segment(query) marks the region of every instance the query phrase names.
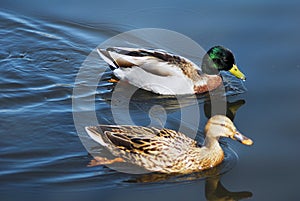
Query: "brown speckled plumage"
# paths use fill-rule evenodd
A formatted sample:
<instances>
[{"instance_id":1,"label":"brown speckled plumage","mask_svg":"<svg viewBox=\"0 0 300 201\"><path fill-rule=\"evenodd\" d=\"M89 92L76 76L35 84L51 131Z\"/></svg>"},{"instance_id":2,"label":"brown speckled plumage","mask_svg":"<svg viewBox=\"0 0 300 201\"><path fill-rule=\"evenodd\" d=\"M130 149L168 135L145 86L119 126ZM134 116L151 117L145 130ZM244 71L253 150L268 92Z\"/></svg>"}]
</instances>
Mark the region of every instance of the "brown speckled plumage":
<instances>
[{"instance_id":1,"label":"brown speckled plumage","mask_svg":"<svg viewBox=\"0 0 300 201\"><path fill-rule=\"evenodd\" d=\"M198 146L196 141L179 132L165 128L163 129L159 129L151 127L128 126L108 125L103 125L88 127L86 129L89 135L97 141L97 137L101 138L101 144L105 146L112 154L123 159L127 162L141 166L150 171L168 173L187 173L204 170L215 166L221 163L224 158L224 153L218 141L220 136L233 138L238 132L229 118L219 115L218 115L211 118L206 125L206 135L205 144L202 146ZM243 136L243 140L251 140Z\"/></svg>"}]
</instances>

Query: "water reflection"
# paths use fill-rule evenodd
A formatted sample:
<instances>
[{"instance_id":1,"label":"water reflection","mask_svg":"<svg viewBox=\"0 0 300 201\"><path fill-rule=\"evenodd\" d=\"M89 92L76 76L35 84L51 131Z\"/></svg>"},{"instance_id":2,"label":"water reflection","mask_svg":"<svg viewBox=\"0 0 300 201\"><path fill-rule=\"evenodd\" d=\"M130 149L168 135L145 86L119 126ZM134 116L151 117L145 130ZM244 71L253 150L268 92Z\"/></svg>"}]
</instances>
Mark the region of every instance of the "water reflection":
<instances>
[{"instance_id":1,"label":"water reflection","mask_svg":"<svg viewBox=\"0 0 300 201\"><path fill-rule=\"evenodd\" d=\"M231 201L239 200L247 198L252 197L252 193L248 191L234 192L228 191L223 185L220 180L221 176L217 176L215 177L207 178L205 182L205 196L208 201L218 201L233 200Z\"/></svg>"},{"instance_id":2,"label":"water reflection","mask_svg":"<svg viewBox=\"0 0 300 201\"><path fill-rule=\"evenodd\" d=\"M113 94L117 94L116 98L120 100L128 100L129 108L124 108L128 105L120 104L118 105L120 112L123 109L130 109L130 113L136 114L137 112L144 115L148 113L150 120L162 118L160 116L174 113L181 110L186 107L192 106L195 104L199 105L200 110L204 110L204 114L207 119L211 117L213 109L212 106L212 99L219 99L220 102L224 101L226 107L224 111L226 115L232 120L233 120L237 112L241 106L245 104L245 100L241 99L231 98L230 96L226 97L219 94L213 94L205 93L197 96L193 95L169 96L165 96L157 95L147 91L139 89L125 82L121 81L117 84L120 86L115 88L115 84L107 85L107 81L105 85L105 79L103 84L102 82L100 88L106 87L105 93L99 93L97 98L99 102L104 101L110 105L114 104L112 103ZM133 93L128 93L128 91L133 91ZM164 122L163 120L159 120L157 121Z\"/></svg>"},{"instance_id":3,"label":"water reflection","mask_svg":"<svg viewBox=\"0 0 300 201\"><path fill-rule=\"evenodd\" d=\"M252 197L252 192L247 191L243 191L233 192L226 189L221 182L220 168L218 167L217 167L203 172L195 173L188 175L180 175L182 176L177 175L163 174L155 173L143 175L139 177L127 181L125 182L136 183L162 182L171 181L176 181L177 182L182 180L183 179L186 181L198 179L205 178L205 196L206 200L211 201L215 201L230 200L234 201Z\"/></svg>"},{"instance_id":4,"label":"water reflection","mask_svg":"<svg viewBox=\"0 0 300 201\"><path fill-rule=\"evenodd\" d=\"M230 118L233 121L236 114L236 113L241 106L245 104L245 100L241 99L237 99L239 100L231 101L227 100L226 116ZM208 118L212 117L211 116L211 103L210 101L206 101L204 104L204 108L205 116Z\"/></svg>"}]
</instances>

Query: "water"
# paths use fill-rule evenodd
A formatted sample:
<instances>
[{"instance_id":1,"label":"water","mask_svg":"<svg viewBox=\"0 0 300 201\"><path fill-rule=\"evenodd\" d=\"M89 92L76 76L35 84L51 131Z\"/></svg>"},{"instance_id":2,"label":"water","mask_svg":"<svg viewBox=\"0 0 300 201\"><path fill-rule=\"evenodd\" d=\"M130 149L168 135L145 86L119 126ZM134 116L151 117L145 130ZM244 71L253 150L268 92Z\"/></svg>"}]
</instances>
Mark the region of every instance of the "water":
<instances>
[{"instance_id":1,"label":"water","mask_svg":"<svg viewBox=\"0 0 300 201\"><path fill-rule=\"evenodd\" d=\"M216 197L248 198L254 200L299 200L298 185L300 163L297 160L299 149L298 121L300 116L299 103L300 72L299 49L299 2L289 1L260 2L225 4L221 1L206 3L166 1L162 3L146 2L142 4L137 1L121 5L115 1L82 3L59 2L45 3L31 1L21 2L2 1L0 13L0 61L1 65L0 74L0 131L1 135L0 148L0 200L41 199L55 200L59 199L138 200L142 199L175 200L216 200ZM245 84L248 90L244 93L228 97L231 104L240 106L234 118L235 123L242 132L254 140L253 147L246 147L230 140L222 140L227 157L222 166L204 174L196 174L166 178L156 174L148 176L125 174L103 167L85 167L92 158L81 143L74 125L71 100L76 76L84 60L93 49L110 37L127 30L146 27L154 27L170 29L185 34L207 49L216 44L221 44L233 50L239 65L248 78ZM137 124L149 124L148 109L157 104L167 107L167 124L169 128L177 129L180 116L177 103L171 98L167 99L139 90L134 97L134 103L131 107L131 116ZM109 104L111 84L100 82L96 96L96 110L99 121L103 123L112 123L112 118ZM202 118L207 119L209 104L205 103L206 97L201 95L198 99ZM223 185L216 190L214 186L219 180ZM204 140L200 130L197 136L199 141ZM199 126L203 128L205 121L201 121ZM138 96L143 96L147 101L140 100ZM234 117L233 113L229 109L228 114ZM105 68L103 63L98 67ZM111 77L108 71L106 77Z\"/></svg>"}]
</instances>

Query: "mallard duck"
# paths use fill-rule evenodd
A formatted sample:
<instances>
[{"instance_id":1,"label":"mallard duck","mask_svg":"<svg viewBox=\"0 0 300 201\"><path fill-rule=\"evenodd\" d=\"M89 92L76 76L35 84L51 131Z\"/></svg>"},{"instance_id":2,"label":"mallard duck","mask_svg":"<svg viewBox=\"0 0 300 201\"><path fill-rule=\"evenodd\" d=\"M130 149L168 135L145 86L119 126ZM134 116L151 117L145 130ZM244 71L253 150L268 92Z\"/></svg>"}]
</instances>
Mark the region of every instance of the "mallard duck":
<instances>
[{"instance_id":1,"label":"mallard duck","mask_svg":"<svg viewBox=\"0 0 300 201\"><path fill-rule=\"evenodd\" d=\"M189 173L197 171L201 171L216 166L221 163L224 158L224 153L218 141L219 137L228 137L238 141L246 145L252 145L252 140L238 132L232 121L228 117L221 115L216 115L209 119L205 127L205 142L203 146L199 146L196 141L179 132L165 128L161 129L151 127L131 126L109 125L103 125L86 127L87 132L91 138L105 147L118 158L110 160L106 158L96 157L91 166L97 165L110 164L116 162L128 162L144 168L148 171L166 173Z\"/></svg>"},{"instance_id":2,"label":"mallard duck","mask_svg":"<svg viewBox=\"0 0 300 201\"><path fill-rule=\"evenodd\" d=\"M240 71L235 63L235 59L233 53L227 48L220 46L214 46L204 55L202 62L201 71L198 66L188 59L181 56L175 55L162 50L155 50L131 48L119 47L110 47L106 49L96 49L100 55L110 66L114 74L118 79L127 81L131 84L139 88L163 95L197 94L206 92L214 89L221 85L222 81L219 71L228 71L238 78L242 80L246 79L245 75Z\"/></svg>"}]
</instances>

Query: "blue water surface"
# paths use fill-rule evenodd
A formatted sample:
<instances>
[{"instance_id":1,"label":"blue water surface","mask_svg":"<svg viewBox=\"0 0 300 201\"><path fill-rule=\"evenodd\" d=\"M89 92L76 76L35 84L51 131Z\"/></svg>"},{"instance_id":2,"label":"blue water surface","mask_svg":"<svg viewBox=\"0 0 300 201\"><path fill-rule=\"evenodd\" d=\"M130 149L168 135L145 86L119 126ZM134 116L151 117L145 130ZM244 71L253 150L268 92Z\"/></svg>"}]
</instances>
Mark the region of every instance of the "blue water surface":
<instances>
[{"instance_id":1,"label":"blue water surface","mask_svg":"<svg viewBox=\"0 0 300 201\"><path fill-rule=\"evenodd\" d=\"M298 129L300 113L299 105L300 73L299 47L300 21L300 3L295 1L255 1L247 2L233 1L229 2L219 1L206 2L188 1L132 1L127 3L115 1L91 1L87 2L71 1L8 1L3 0L0 4L0 125L0 200L42 199L47 200L85 199L102 200L213 200L227 196L236 200L244 198L255 200L299 200L298 185L300 163L298 161L300 135ZM92 157L85 148L77 133L73 119L72 97L76 77L85 59L100 43L117 34L137 28L161 28L173 30L188 36L206 49L218 44L228 47L234 52L238 64L247 76L247 81L238 87L239 93L228 93L227 104L239 107L237 114L228 113L240 130L254 140L254 145L250 148L229 140L221 140L226 154L226 159L222 166L204 174L195 174L183 176L165 177L158 175L134 175L119 172L106 167L86 167ZM161 105L167 109L167 127L177 129L181 114L176 100L159 96L140 90L132 97L131 116L135 123L141 125L148 125L151 120L147 114L153 105ZM95 98L97 118L102 123L114 123L111 112L110 101L113 84L102 81L98 86ZM197 139L203 141L203 126L210 115L205 108L209 111L208 94L198 97L201 119ZM103 79L109 79L111 73L103 61L98 67L107 71ZM206 190L221 181L218 189ZM87 92L85 96L89 97L94 94Z\"/></svg>"}]
</instances>

